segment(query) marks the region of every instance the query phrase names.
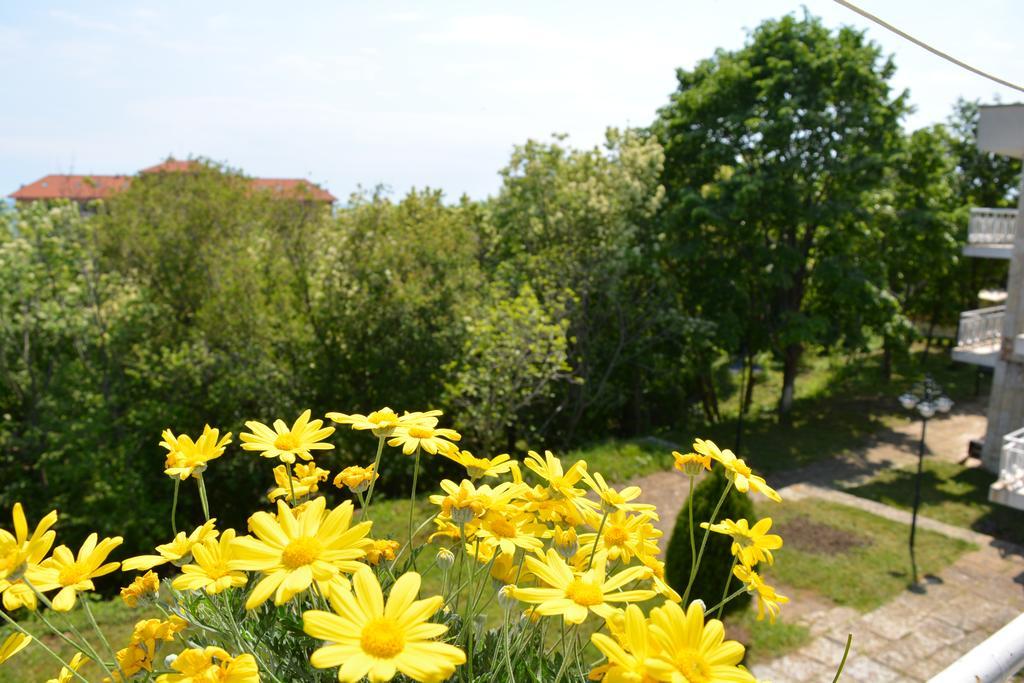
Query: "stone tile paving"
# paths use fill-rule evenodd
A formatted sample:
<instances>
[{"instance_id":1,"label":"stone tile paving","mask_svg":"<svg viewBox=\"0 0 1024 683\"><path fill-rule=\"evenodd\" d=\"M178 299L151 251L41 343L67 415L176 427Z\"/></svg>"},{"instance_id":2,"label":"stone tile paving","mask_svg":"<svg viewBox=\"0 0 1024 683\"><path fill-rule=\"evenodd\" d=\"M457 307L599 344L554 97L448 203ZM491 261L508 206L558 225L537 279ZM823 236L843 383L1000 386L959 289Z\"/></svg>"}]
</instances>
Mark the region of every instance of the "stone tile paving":
<instances>
[{"instance_id":1,"label":"stone tile paving","mask_svg":"<svg viewBox=\"0 0 1024 683\"><path fill-rule=\"evenodd\" d=\"M794 622L806 625L814 640L792 654L751 667L759 679L776 683L830 683L840 660L847 634L853 633L853 644L841 683L902 683L926 681L1024 611L1024 549L973 531L919 516L920 527L977 544L980 550L963 555L928 584L922 593L906 592L868 614L822 602L802 611L791 604ZM768 483L781 487L784 500L812 496L855 507L909 525L910 513L841 492L833 488L861 484L882 470L916 463L916 450L921 422L908 420L905 424L876 434L864 448L771 477ZM953 413L928 423L928 456L956 463L964 457L969 439L985 434L984 404L960 405ZM666 544L686 495L686 479L680 473L670 471L654 473L632 481L643 488L646 500L657 505ZM679 449L666 441L660 445Z\"/></svg>"},{"instance_id":2,"label":"stone tile paving","mask_svg":"<svg viewBox=\"0 0 1024 683\"><path fill-rule=\"evenodd\" d=\"M844 607L827 607L800 615L795 622L807 625L814 640L797 651L775 660L751 667L757 678L778 683L830 682L841 658L847 634L853 634L853 644L842 679L843 683L876 683L926 681L1024 611L1024 549L969 531L935 522L930 526L933 530L977 543L981 549L965 555L927 583L921 593L907 591L866 615ZM835 493L804 484L787 488L790 499L824 493L831 499ZM849 496L856 506L868 508L869 501ZM898 514L888 516L903 521Z\"/></svg>"}]
</instances>

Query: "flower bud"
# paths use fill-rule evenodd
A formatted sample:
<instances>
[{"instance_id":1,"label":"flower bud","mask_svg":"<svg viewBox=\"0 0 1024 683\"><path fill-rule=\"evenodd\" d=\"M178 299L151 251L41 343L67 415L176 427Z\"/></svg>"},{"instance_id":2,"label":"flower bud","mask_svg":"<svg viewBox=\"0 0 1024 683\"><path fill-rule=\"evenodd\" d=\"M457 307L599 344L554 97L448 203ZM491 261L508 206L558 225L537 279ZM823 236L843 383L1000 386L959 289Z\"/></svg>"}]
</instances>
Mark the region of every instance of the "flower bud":
<instances>
[{"instance_id":1,"label":"flower bud","mask_svg":"<svg viewBox=\"0 0 1024 683\"><path fill-rule=\"evenodd\" d=\"M441 567L442 571L448 571L453 565L455 561L455 555L447 548L442 547L438 550L436 558L437 564Z\"/></svg>"},{"instance_id":2,"label":"flower bud","mask_svg":"<svg viewBox=\"0 0 1024 683\"><path fill-rule=\"evenodd\" d=\"M498 591L497 600L500 607L505 610L508 611L515 609L518 604L518 600L514 597L515 585L505 584Z\"/></svg>"}]
</instances>

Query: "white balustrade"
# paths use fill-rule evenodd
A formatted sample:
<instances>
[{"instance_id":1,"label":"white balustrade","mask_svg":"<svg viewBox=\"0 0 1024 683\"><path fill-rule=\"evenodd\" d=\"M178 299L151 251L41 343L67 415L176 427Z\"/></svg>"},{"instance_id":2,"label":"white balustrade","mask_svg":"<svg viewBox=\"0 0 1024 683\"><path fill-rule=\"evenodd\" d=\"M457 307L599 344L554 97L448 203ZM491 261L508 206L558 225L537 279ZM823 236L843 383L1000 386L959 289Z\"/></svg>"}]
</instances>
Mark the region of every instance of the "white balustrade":
<instances>
[{"instance_id":1,"label":"white balustrade","mask_svg":"<svg viewBox=\"0 0 1024 683\"><path fill-rule=\"evenodd\" d=\"M1002 338L1005 313L1005 305L984 308L961 312L957 338L957 347L967 347L992 343Z\"/></svg>"},{"instance_id":2,"label":"white balustrade","mask_svg":"<svg viewBox=\"0 0 1024 683\"><path fill-rule=\"evenodd\" d=\"M1014 242L1016 231L1017 209L1011 209L971 208L970 213L968 231L968 244L975 245L1010 244Z\"/></svg>"}]
</instances>

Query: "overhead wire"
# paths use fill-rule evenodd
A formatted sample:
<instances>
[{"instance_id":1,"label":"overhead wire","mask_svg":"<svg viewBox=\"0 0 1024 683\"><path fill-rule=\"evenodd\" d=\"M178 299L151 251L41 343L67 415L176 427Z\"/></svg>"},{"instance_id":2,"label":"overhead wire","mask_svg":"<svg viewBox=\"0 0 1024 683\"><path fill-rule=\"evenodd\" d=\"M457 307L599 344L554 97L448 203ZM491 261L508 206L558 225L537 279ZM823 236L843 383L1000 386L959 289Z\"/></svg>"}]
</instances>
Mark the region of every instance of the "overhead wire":
<instances>
[{"instance_id":1,"label":"overhead wire","mask_svg":"<svg viewBox=\"0 0 1024 683\"><path fill-rule=\"evenodd\" d=\"M948 61L964 69L1004 86L1024 93L1024 87L984 71L952 56L947 53L932 46L846 0L833 0L838 4L852 11L943 59Z\"/></svg>"}]
</instances>

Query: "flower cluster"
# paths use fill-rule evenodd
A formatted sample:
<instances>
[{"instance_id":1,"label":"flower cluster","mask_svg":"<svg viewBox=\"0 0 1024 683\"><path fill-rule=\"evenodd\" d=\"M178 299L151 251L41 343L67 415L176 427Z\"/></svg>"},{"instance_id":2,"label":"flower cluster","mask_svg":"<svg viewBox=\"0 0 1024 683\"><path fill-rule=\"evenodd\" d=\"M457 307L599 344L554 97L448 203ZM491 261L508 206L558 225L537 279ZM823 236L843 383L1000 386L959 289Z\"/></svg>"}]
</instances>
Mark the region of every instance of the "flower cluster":
<instances>
[{"instance_id":1,"label":"flower cluster","mask_svg":"<svg viewBox=\"0 0 1024 683\"><path fill-rule=\"evenodd\" d=\"M139 620L125 646L115 650L100 633L101 647L77 633L59 635L80 650L69 662L47 649L62 666L56 681L87 680L78 669L90 661L105 673L105 681L154 680L160 683L319 680L321 671L342 682L387 681L400 674L413 681L546 679L629 681L755 681L742 664L744 646L725 639L724 626L712 613L745 589L759 596L759 614L774 619L784 599L754 569L772 562L783 541L769 532L772 520L707 520L704 531L733 537L734 573L743 586L710 609L666 582L657 512L636 486L615 487L581 460L567 464L550 452L529 452L521 462L506 454L483 458L459 448L460 434L439 424L440 410L399 414L385 407L367 415L328 413L326 419L374 435L378 445L373 463L341 469L332 482L352 499L330 502L320 486L331 474L312 454L331 450L333 429L304 411L293 424L247 422L241 448L281 462L273 469L272 508L253 512L245 529L220 528L209 513L203 474L209 462L223 455L232 437L208 426L196 440L165 430L160 444L167 452L164 472L175 481L172 539L146 554L116 562L107 560L122 540L91 534L76 553L62 545L53 550L57 512L50 512L31 532L20 504L13 508L13 533L0 529L0 590L5 608L72 610L79 602L87 613L94 579L122 570L136 573L120 593L125 605L160 610L162 617ZM415 460L406 538L376 537L371 505L386 445ZM778 494L731 452L698 439L691 454L676 456L677 468L692 478L714 467L723 467L733 488L778 500ZM466 478L442 480L439 493L429 496L432 514L415 529L416 481L424 458L437 458L464 469ZM195 478L206 521L189 532L176 532L178 485ZM0 648L0 663L33 641L26 629L0 611L16 631ZM434 595L419 596L428 584ZM599 662L584 661L599 652Z\"/></svg>"}]
</instances>

